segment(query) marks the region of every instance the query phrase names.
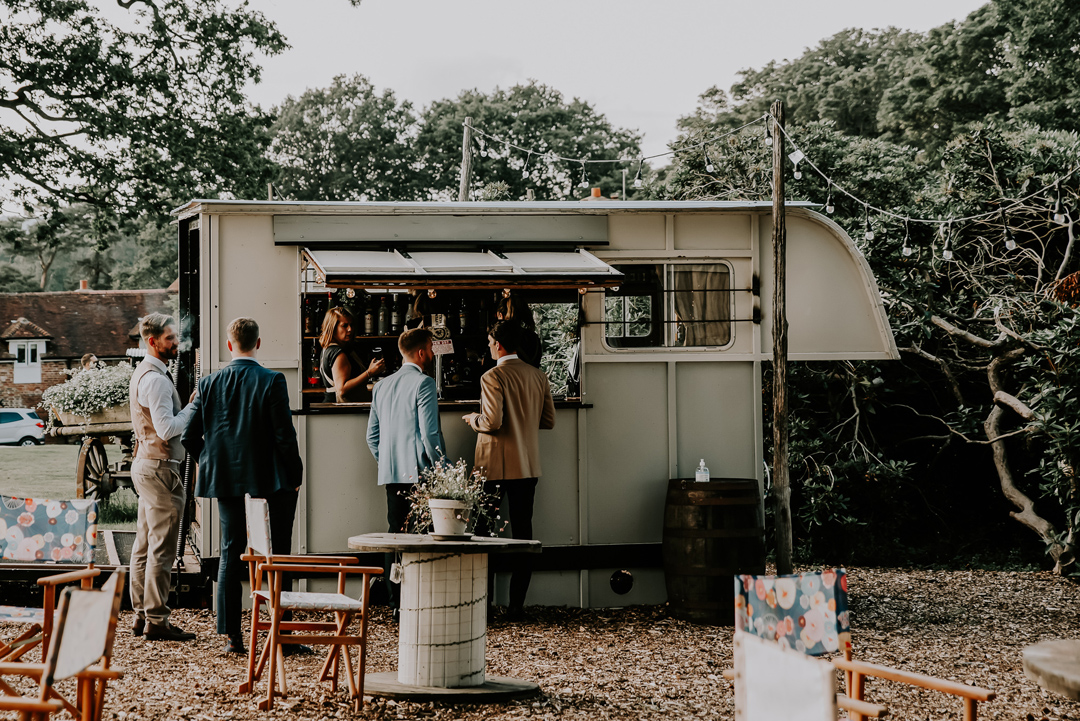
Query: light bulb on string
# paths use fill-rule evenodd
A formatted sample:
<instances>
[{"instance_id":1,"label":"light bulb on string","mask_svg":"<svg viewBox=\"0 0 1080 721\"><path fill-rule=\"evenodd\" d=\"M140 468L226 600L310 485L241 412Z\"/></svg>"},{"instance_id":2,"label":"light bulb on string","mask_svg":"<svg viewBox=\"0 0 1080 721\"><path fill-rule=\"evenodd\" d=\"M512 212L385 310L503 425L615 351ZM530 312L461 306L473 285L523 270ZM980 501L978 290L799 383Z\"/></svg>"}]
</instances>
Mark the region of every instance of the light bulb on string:
<instances>
[{"instance_id":1,"label":"light bulb on string","mask_svg":"<svg viewBox=\"0 0 1080 721\"><path fill-rule=\"evenodd\" d=\"M588 179L586 173L586 167L584 162L581 163L582 169L581 176L579 184L582 187L588 187Z\"/></svg>"},{"instance_id":2,"label":"light bulb on string","mask_svg":"<svg viewBox=\"0 0 1080 721\"><path fill-rule=\"evenodd\" d=\"M905 235L901 252L904 257L909 257L914 253L914 249L910 246L910 235L909 220L905 219L904 223L905 231Z\"/></svg>"},{"instance_id":3,"label":"light bulb on string","mask_svg":"<svg viewBox=\"0 0 1080 721\"><path fill-rule=\"evenodd\" d=\"M480 147L480 155L483 157L487 157L488 153L486 147L486 145L482 137L478 137L478 143Z\"/></svg>"},{"instance_id":4,"label":"light bulb on string","mask_svg":"<svg viewBox=\"0 0 1080 721\"><path fill-rule=\"evenodd\" d=\"M865 231L864 236L867 241L871 241L876 237L869 216L869 206L865 206L865 216L864 227Z\"/></svg>"},{"instance_id":5,"label":"light bulb on string","mask_svg":"<svg viewBox=\"0 0 1080 721\"><path fill-rule=\"evenodd\" d=\"M948 261L952 261L954 257L952 246L951 225L951 220L941 226L944 243L942 255L943 260Z\"/></svg>"},{"instance_id":6,"label":"light bulb on string","mask_svg":"<svg viewBox=\"0 0 1080 721\"><path fill-rule=\"evenodd\" d=\"M1062 211L1061 197L1060 180L1055 182L1055 202L1053 210L1053 221L1059 224L1065 224L1066 220L1065 216Z\"/></svg>"},{"instance_id":7,"label":"light bulb on string","mask_svg":"<svg viewBox=\"0 0 1080 721\"><path fill-rule=\"evenodd\" d=\"M1000 219L1003 226L1003 235L1005 239L1005 246L1006 250L1011 251L1017 249L1017 243L1010 227L1004 210L1000 210Z\"/></svg>"},{"instance_id":8,"label":"light bulb on string","mask_svg":"<svg viewBox=\"0 0 1080 721\"><path fill-rule=\"evenodd\" d=\"M805 154L801 150L797 149L788 156L794 167L793 178L799 181L802 177L802 173L798 168L798 164L805 158Z\"/></svg>"},{"instance_id":9,"label":"light bulb on string","mask_svg":"<svg viewBox=\"0 0 1080 721\"><path fill-rule=\"evenodd\" d=\"M774 141L770 125L769 124L768 119L766 119L765 130L764 144L767 146L772 146Z\"/></svg>"},{"instance_id":10,"label":"light bulb on string","mask_svg":"<svg viewBox=\"0 0 1080 721\"><path fill-rule=\"evenodd\" d=\"M832 184L830 181L828 188L828 193L826 202L825 206L825 210L827 214L833 214L835 211L835 207L833 203L832 196Z\"/></svg>"},{"instance_id":11,"label":"light bulb on string","mask_svg":"<svg viewBox=\"0 0 1080 721\"><path fill-rule=\"evenodd\" d=\"M710 173L714 172L715 168L708 154L707 148L703 146L705 164L705 168L706 172Z\"/></svg>"},{"instance_id":12,"label":"light bulb on string","mask_svg":"<svg viewBox=\"0 0 1080 721\"><path fill-rule=\"evenodd\" d=\"M639 165L634 180L633 184L635 188L641 188L643 183L641 176L643 162L643 158L639 160Z\"/></svg>"},{"instance_id":13,"label":"light bulb on string","mask_svg":"<svg viewBox=\"0 0 1080 721\"><path fill-rule=\"evenodd\" d=\"M522 170L522 178L528 179L529 177L528 165L532 154L530 150L527 154Z\"/></svg>"}]
</instances>

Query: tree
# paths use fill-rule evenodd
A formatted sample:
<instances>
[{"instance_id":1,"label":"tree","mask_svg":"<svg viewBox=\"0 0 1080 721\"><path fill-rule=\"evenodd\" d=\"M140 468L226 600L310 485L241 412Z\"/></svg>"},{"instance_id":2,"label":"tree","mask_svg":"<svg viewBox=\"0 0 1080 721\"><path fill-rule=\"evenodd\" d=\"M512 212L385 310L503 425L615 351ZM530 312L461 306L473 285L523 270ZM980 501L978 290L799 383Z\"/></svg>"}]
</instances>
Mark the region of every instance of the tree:
<instances>
[{"instance_id":1,"label":"tree","mask_svg":"<svg viewBox=\"0 0 1080 721\"><path fill-rule=\"evenodd\" d=\"M632 161L640 157L640 134L616 128L589 104L576 98L567 102L559 91L534 81L505 90L497 88L489 94L474 90L463 91L456 99L436 101L424 110L416 142L429 197L457 200L459 186L463 124L466 117L471 117L474 127L489 135L522 148L536 150L535 154L509 148L478 133L474 133L473 180L478 186L501 182L507 185L511 199L522 199L531 188L538 200L558 200L585 194L584 187L600 187L606 195L622 187L622 168L636 166ZM581 186L582 166L552 157L595 160L628 159L625 164L589 164L585 169L586 186Z\"/></svg>"},{"instance_id":2,"label":"tree","mask_svg":"<svg viewBox=\"0 0 1080 721\"><path fill-rule=\"evenodd\" d=\"M40 290L33 278L10 265L6 264L0 264L0 286L3 290L1 292L9 293L30 292Z\"/></svg>"},{"instance_id":3,"label":"tree","mask_svg":"<svg viewBox=\"0 0 1080 721\"><path fill-rule=\"evenodd\" d=\"M284 37L262 15L247 8L230 9L223 0L206 0L197 4L176 0L116 0L127 13L123 23L114 23L86 0L0 0L0 174L10 179L12 194L30 216L65 203L88 203L134 214L145 210L163 214L189 197L252 196L269 177L263 154L267 117L247 105L245 86L260 79L259 55L280 53L286 46Z\"/></svg>"},{"instance_id":4,"label":"tree","mask_svg":"<svg viewBox=\"0 0 1080 721\"><path fill-rule=\"evenodd\" d=\"M366 77L358 74L351 77L337 76L329 88L308 90L297 99L290 96L273 111L277 118L271 128L271 157L277 164L276 183L287 197L298 200L418 200L422 195L416 170L415 149L412 137L415 133L416 118L408 101L399 104L391 90L378 93Z\"/></svg>"},{"instance_id":5,"label":"tree","mask_svg":"<svg viewBox=\"0 0 1080 721\"><path fill-rule=\"evenodd\" d=\"M993 0L992 4L1007 32L1007 65L1003 72L1011 116L1018 120L1035 123L1043 127L1077 131L1080 127L1080 48L1077 40L1080 36L1080 6L1071 0Z\"/></svg>"},{"instance_id":6,"label":"tree","mask_svg":"<svg viewBox=\"0 0 1080 721\"><path fill-rule=\"evenodd\" d=\"M0 243L17 256L34 258L38 271L38 290L47 290L50 273L58 257L72 252L84 245L94 218L93 208L81 205L58 209L43 218L19 219L9 219L0 226Z\"/></svg>"}]
</instances>

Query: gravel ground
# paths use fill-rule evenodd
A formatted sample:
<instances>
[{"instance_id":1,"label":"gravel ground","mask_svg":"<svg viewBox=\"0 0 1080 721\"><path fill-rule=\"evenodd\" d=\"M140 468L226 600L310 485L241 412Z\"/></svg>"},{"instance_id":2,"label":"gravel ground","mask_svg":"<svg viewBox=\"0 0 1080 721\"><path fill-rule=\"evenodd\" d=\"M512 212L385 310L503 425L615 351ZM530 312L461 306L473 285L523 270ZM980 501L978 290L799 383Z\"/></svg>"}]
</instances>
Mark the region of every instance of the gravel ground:
<instances>
[{"instance_id":1,"label":"gravel ground","mask_svg":"<svg viewBox=\"0 0 1080 721\"><path fill-rule=\"evenodd\" d=\"M369 699L361 716L373 719L662 719L733 718L733 688L720 674L732 664L732 629L697 626L668 618L665 607L589 610L531 607L526 622L504 624L497 616L488 631L488 673L537 681L544 693L530 700L490 705L419 704ZM848 569L855 658L994 689L999 697L979 707L981 719L1080 719L1080 704L1047 692L1023 675L1021 649L1046 638L1080 638L1080 585L1043 572L940 571L878 569ZM225 655L223 639L215 635L211 612L178 610L174 622L200 635L194 643L147 642L130 636L131 613L123 614L115 648L114 666L126 670L126 678L110 686L105 719L317 719L351 717L345 690L331 697L328 685L314 682L322 660L316 656L287 658L292 693L267 714L258 711L255 698L234 693L245 672L245 658ZM870 679L867 699L891 707L892 718L915 719L962 718L959 699ZM370 672L392 671L396 666L396 631L385 608L376 608L368 653ZM9 636L12 629L0 626L0 635Z\"/></svg>"}]
</instances>

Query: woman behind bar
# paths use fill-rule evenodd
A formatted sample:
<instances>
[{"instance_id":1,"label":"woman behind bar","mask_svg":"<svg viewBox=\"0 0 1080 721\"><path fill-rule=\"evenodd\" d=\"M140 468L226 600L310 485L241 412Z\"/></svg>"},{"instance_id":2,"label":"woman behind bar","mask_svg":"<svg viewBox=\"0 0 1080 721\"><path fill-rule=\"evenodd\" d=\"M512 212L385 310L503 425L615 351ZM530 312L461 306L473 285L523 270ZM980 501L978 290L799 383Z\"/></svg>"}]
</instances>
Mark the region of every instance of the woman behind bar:
<instances>
[{"instance_id":1,"label":"woman behind bar","mask_svg":"<svg viewBox=\"0 0 1080 721\"><path fill-rule=\"evenodd\" d=\"M520 359L539 369L542 353L542 343L536 331L535 320L532 312L527 303L518 296L512 295L500 299L496 308L497 319L511 321L519 327L519 347L516 353Z\"/></svg>"},{"instance_id":2,"label":"woman behind bar","mask_svg":"<svg viewBox=\"0 0 1080 721\"><path fill-rule=\"evenodd\" d=\"M326 386L325 402L345 402L351 400L357 395L356 390L365 387L368 381L382 372L385 367L385 361L381 358L373 358L367 368L363 370L363 362L354 351L347 349L347 345L352 339L354 317L342 307L333 307L328 310L323 320L319 341L323 349L320 358L320 373Z\"/></svg>"}]
</instances>

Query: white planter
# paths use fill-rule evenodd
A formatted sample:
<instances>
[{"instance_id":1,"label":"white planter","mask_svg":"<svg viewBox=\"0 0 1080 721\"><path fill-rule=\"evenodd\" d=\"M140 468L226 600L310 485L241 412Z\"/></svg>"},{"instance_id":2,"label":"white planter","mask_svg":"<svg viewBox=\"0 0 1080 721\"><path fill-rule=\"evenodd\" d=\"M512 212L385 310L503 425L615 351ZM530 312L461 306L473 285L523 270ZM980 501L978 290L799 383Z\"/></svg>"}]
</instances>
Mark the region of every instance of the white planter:
<instances>
[{"instance_id":1,"label":"white planter","mask_svg":"<svg viewBox=\"0 0 1080 721\"><path fill-rule=\"evenodd\" d=\"M469 514L467 504L461 501L446 499L433 499L428 501L433 527L433 535L440 536L464 536Z\"/></svg>"}]
</instances>

